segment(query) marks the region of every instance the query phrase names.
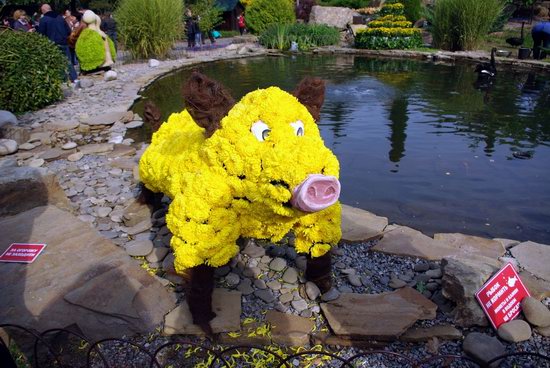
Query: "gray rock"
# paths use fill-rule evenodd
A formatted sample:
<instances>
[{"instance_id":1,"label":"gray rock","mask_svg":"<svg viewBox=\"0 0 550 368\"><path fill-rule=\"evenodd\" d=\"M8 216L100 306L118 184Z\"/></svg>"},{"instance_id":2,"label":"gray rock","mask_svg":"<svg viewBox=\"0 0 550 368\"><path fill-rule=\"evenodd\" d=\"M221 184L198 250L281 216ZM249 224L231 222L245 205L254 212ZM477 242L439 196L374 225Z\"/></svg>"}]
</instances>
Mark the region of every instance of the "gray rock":
<instances>
[{"instance_id":1,"label":"gray rock","mask_svg":"<svg viewBox=\"0 0 550 368\"><path fill-rule=\"evenodd\" d=\"M160 61L156 59L149 59L148 62L148 66L152 68L158 67L160 65Z\"/></svg>"},{"instance_id":2,"label":"gray rock","mask_svg":"<svg viewBox=\"0 0 550 368\"><path fill-rule=\"evenodd\" d=\"M81 79L80 82L80 87L83 89L89 88L93 86L94 85L94 81L91 79Z\"/></svg>"},{"instance_id":3,"label":"gray rock","mask_svg":"<svg viewBox=\"0 0 550 368\"><path fill-rule=\"evenodd\" d=\"M259 258L264 256L265 254L265 250L263 247L257 246L253 240L248 240L246 245L242 252L242 253L247 255L251 258Z\"/></svg>"},{"instance_id":4,"label":"gray rock","mask_svg":"<svg viewBox=\"0 0 550 368\"><path fill-rule=\"evenodd\" d=\"M261 269L258 267L248 267L243 270L243 276L251 278L257 278L261 273Z\"/></svg>"},{"instance_id":5,"label":"gray rock","mask_svg":"<svg viewBox=\"0 0 550 368\"><path fill-rule=\"evenodd\" d=\"M348 274L347 277L350 284L357 287L362 286L361 278L357 275L353 274Z\"/></svg>"},{"instance_id":6,"label":"gray rock","mask_svg":"<svg viewBox=\"0 0 550 368\"><path fill-rule=\"evenodd\" d=\"M538 277L549 282L550 282L550 267L547 266L550 264L550 246L545 244L541 244L529 241L528 241L511 248L512 255L517 259L519 263L525 270Z\"/></svg>"},{"instance_id":7,"label":"gray rock","mask_svg":"<svg viewBox=\"0 0 550 368\"><path fill-rule=\"evenodd\" d=\"M81 152L77 152L72 154L67 157L68 161L74 162L78 161L83 158L84 154Z\"/></svg>"},{"instance_id":8,"label":"gray rock","mask_svg":"<svg viewBox=\"0 0 550 368\"><path fill-rule=\"evenodd\" d=\"M309 23L314 24L323 24L341 29L344 29L348 23L352 25L353 17L358 15L358 13L351 9L343 7L317 6L317 5L312 7Z\"/></svg>"},{"instance_id":9,"label":"gray rock","mask_svg":"<svg viewBox=\"0 0 550 368\"><path fill-rule=\"evenodd\" d=\"M398 289L403 287L407 285L407 284L405 281L395 278L389 282L389 286L394 289Z\"/></svg>"},{"instance_id":10,"label":"gray rock","mask_svg":"<svg viewBox=\"0 0 550 368\"><path fill-rule=\"evenodd\" d=\"M283 281L289 283L289 284L293 284L297 282L298 274L297 270L296 269L292 267L288 267L284 273L282 279L283 277Z\"/></svg>"},{"instance_id":11,"label":"gray rock","mask_svg":"<svg viewBox=\"0 0 550 368\"><path fill-rule=\"evenodd\" d=\"M281 257L285 256L286 252L286 247L282 246L274 245L270 245L269 247L268 245L266 252L269 256L274 257Z\"/></svg>"},{"instance_id":12,"label":"gray rock","mask_svg":"<svg viewBox=\"0 0 550 368\"><path fill-rule=\"evenodd\" d=\"M306 301L302 299L298 299L300 300L295 300L291 302L292 307L298 312L300 312L307 309L308 307L308 305Z\"/></svg>"},{"instance_id":13,"label":"gray rock","mask_svg":"<svg viewBox=\"0 0 550 368\"><path fill-rule=\"evenodd\" d=\"M147 261L150 262L162 262L163 260L167 255L170 249L166 248L154 248L146 257Z\"/></svg>"},{"instance_id":14,"label":"gray rock","mask_svg":"<svg viewBox=\"0 0 550 368\"><path fill-rule=\"evenodd\" d=\"M287 264L286 260L282 258L275 258L270 262L269 267L272 270L278 272L283 270L286 268Z\"/></svg>"},{"instance_id":15,"label":"gray rock","mask_svg":"<svg viewBox=\"0 0 550 368\"><path fill-rule=\"evenodd\" d=\"M432 279L438 279L442 277L442 273L441 269L434 269L432 270L428 270L425 274L431 278Z\"/></svg>"},{"instance_id":16,"label":"gray rock","mask_svg":"<svg viewBox=\"0 0 550 368\"><path fill-rule=\"evenodd\" d=\"M522 300L521 304L523 311L523 313L528 321L533 325L539 327L550 327L550 312L548 308L543 304L534 298L532 297L527 297Z\"/></svg>"},{"instance_id":17,"label":"gray rock","mask_svg":"<svg viewBox=\"0 0 550 368\"><path fill-rule=\"evenodd\" d=\"M2 126L0 124L0 138L8 139L16 141L16 143L21 144L27 142L30 138L30 131L26 128L10 124L6 124Z\"/></svg>"},{"instance_id":18,"label":"gray rock","mask_svg":"<svg viewBox=\"0 0 550 368\"><path fill-rule=\"evenodd\" d=\"M112 81L117 79L117 73L115 71L111 70L110 70L106 72L104 76L104 81L109 82L107 81Z\"/></svg>"},{"instance_id":19,"label":"gray rock","mask_svg":"<svg viewBox=\"0 0 550 368\"><path fill-rule=\"evenodd\" d=\"M28 164L28 166L38 168L36 167L41 167L45 162L45 160L40 158L39 159L35 159L30 161Z\"/></svg>"},{"instance_id":20,"label":"gray rock","mask_svg":"<svg viewBox=\"0 0 550 368\"><path fill-rule=\"evenodd\" d=\"M444 296L456 303L456 307L453 312L456 324L463 327L480 326L488 326L488 321L483 311L475 298L475 294L490 277L499 269L500 265L498 261L487 258L473 258L469 259L461 258L445 258L442 262L443 273L442 286L442 291Z\"/></svg>"},{"instance_id":21,"label":"gray rock","mask_svg":"<svg viewBox=\"0 0 550 368\"><path fill-rule=\"evenodd\" d=\"M0 110L0 127L1 127L7 124L16 125L17 125L17 119L15 115L9 111L5 110Z\"/></svg>"},{"instance_id":22,"label":"gray rock","mask_svg":"<svg viewBox=\"0 0 550 368\"><path fill-rule=\"evenodd\" d=\"M102 218L106 217L112 212L112 208L108 207L97 207L95 210L96 213L98 217Z\"/></svg>"},{"instance_id":23,"label":"gray rock","mask_svg":"<svg viewBox=\"0 0 550 368\"><path fill-rule=\"evenodd\" d=\"M506 341L511 342L519 342L528 340L531 338L532 332L530 327L528 323L522 320L517 319L503 324L498 328L498 334L500 338Z\"/></svg>"},{"instance_id":24,"label":"gray rock","mask_svg":"<svg viewBox=\"0 0 550 368\"><path fill-rule=\"evenodd\" d=\"M302 255L298 256L297 256L295 260L295 264L298 269L302 271L305 271L307 263L307 258L304 256L300 256Z\"/></svg>"},{"instance_id":25,"label":"gray rock","mask_svg":"<svg viewBox=\"0 0 550 368\"><path fill-rule=\"evenodd\" d=\"M147 219L133 226L128 228L124 228L123 231L130 235L135 235L142 232L147 231L152 227L151 219Z\"/></svg>"},{"instance_id":26,"label":"gray rock","mask_svg":"<svg viewBox=\"0 0 550 368\"><path fill-rule=\"evenodd\" d=\"M229 287L234 287L240 284L240 276L235 273L231 272L226 276L225 277L225 281Z\"/></svg>"},{"instance_id":27,"label":"gray rock","mask_svg":"<svg viewBox=\"0 0 550 368\"><path fill-rule=\"evenodd\" d=\"M67 150L72 149L77 147L77 144L74 142L68 142L66 143L62 146L63 151L64 150Z\"/></svg>"},{"instance_id":28,"label":"gray rock","mask_svg":"<svg viewBox=\"0 0 550 368\"><path fill-rule=\"evenodd\" d=\"M342 269L339 271L343 274L348 275L354 275L356 274L356 270L353 268L344 268L346 269Z\"/></svg>"},{"instance_id":29,"label":"gray rock","mask_svg":"<svg viewBox=\"0 0 550 368\"><path fill-rule=\"evenodd\" d=\"M18 148L18 144L15 140L7 139L0 139L0 156L4 156L16 152Z\"/></svg>"},{"instance_id":30,"label":"gray rock","mask_svg":"<svg viewBox=\"0 0 550 368\"><path fill-rule=\"evenodd\" d=\"M417 263L419 264L415 264L413 268L415 272L424 272L430 269L430 267L428 263Z\"/></svg>"},{"instance_id":31,"label":"gray rock","mask_svg":"<svg viewBox=\"0 0 550 368\"><path fill-rule=\"evenodd\" d=\"M297 255L297 254L296 250L292 247L287 247L286 250L286 257L291 260L292 260L296 259Z\"/></svg>"},{"instance_id":32,"label":"gray rock","mask_svg":"<svg viewBox=\"0 0 550 368\"><path fill-rule=\"evenodd\" d=\"M324 302L328 302L337 299L340 295L339 291L335 288L333 286L330 290L325 293L321 295L321 300Z\"/></svg>"},{"instance_id":33,"label":"gray rock","mask_svg":"<svg viewBox=\"0 0 550 368\"><path fill-rule=\"evenodd\" d=\"M262 300L267 303L271 303L275 301L276 299L272 292L269 290L256 290L253 294Z\"/></svg>"},{"instance_id":34,"label":"gray rock","mask_svg":"<svg viewBox=\"0 0 550 368\"><path fill-rule=\"evenodd\" d=\"M465 337L463 344L463 349L465 353L481 365L486 365L492 359L505 353L505 347L500 343L496 337L492 337L482 333L472 332ZM496 367L499 365L500 361L491 364L491 367Z\"/></svg>"},{"instance_id":35,"label":"gray rock","mask_svg":"<svg viewBox=\"0 0 550 368\"><path fill-rule=\"evenodd\" d=\"M254 292L254 288L251 286L251 282L250 279L243 279L238 286L237 289L238 290L244 295L249 295L253 293Z\"/></svg>"},{"instance_id":36,"label":"gray rock","mask_svg":"<svg viewBox=\"0 0 550 368\"><path fill-rule=\"evenodd\" d=\"M20 149L18 150L31 150L35 148L35 145L30 143L22 143L24 144L20 144L18 148Z\"/></svg>"},{"instance_id":37,"label":"gray rock","mask_svg":"<svg viewBox=\"0 0 550 368\"><path fill-rule=\"evenodd\" d=\"M285 293L287 294L283 294L279 297L279 301L284 304L291 302L293 299L293 294L291 293Z\"/></svg>"},{"instance_id":38,"label":"gray rock","mask_svg":"<svg viewBox=\"0 0 550 368\"><path fill-rule=\"evenodd\" d=\"M267 289L267 286L264 280L260 279L255 279L253 283L256 288L262 290Z\"/></svg>"},{"instance_id":39,"label":"gray rock","mask_svg":"<svg viewBox=\"0 0 550 368\"><path fill-rule=\"evenodd\" d=\"M136 240L126 243L125 248L128 254L132 256L145 256L149 254L153 249L153 242L150 240Z\"/></svg>"},{"instance_id":40,"label":"gray rock","mask_svg":"<svg viewBox=\"0 0 550 368\"><path fill-rule=\"evenodd\" d=\"M266 283L266 286L273 290L280 290L281 288L282 287L280 282L276 280L273 280Z\"/></svg>"}]
</instances>

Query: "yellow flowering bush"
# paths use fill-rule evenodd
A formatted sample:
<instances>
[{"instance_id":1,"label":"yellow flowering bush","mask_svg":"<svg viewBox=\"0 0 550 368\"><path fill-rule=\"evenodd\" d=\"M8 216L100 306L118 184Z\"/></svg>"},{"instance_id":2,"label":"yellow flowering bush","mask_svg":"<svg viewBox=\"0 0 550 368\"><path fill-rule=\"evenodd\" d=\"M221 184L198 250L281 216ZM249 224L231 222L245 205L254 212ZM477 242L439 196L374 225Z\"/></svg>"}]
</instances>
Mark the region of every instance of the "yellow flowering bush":
<instances>
[{"instance_id":1,"label":"yellow flowering bush","mask_svg":"<svg viewBox=\"0 0 550 368\"><path fill-rule=\"evenodd\" d=\"M173 234L171 243L175 256L175 267L177 271L203 264L216 267L224 265L240 251L235 241L241 236L280 241L291 229L296 235L296 251L316 257L324 255L341 237L339 202L321 211L310 213L302 212L289 205L293 189L311 174L321 174L339 177L339 163L333 153L325 147L314 119L305 107L293 96L274 86L249 93L229 111L211 137L205 138L204 129L198 126L186 110L171 115L153 136L152 142L140 160L140 177L147 188L155 192L163 192L173 199L166 217L168 226ZM260 121L269 127L268 134L262 142L251 132L252 125ZM292 123L303 123L302 135L297 134Z\"/></svg>"},{"instance_id":2,"label":"yellow flowering bush","mask_svg":"<svg viewBox=\"0 0 550 368\"><path fill-rule=\"evenodd\" d=\"M407 19L405 16L401 15L387 15L380 17L376 20L379 21L389 21L393 22L406 21Z\"/></svg>"},{"instance_id":3,"label":"yellow flowering bush","mask_svg":"<svg viewBox=\"0 0 550 368\"><path fill-rule=\"evenodd\" d=\"M381 27L379 28L369 28L362 30L358 31L358 33L369 35L388 37L410 37L416 35L421 35L421 29L415 28L395 28Z\"/></svg>"},{"instance_id":4,"label":"yellow flowering bush","mask_svg":"<svg viewBox=\"0 0 550 368\"><path fill-rule=\"evenodd\" d=\"M375 20L368 23L368 27L371 28L384 28L382 27L391 28L408 28L412 27L412 22L408 21L391 21L379 20Z\"/></svg>"}]
</instances>

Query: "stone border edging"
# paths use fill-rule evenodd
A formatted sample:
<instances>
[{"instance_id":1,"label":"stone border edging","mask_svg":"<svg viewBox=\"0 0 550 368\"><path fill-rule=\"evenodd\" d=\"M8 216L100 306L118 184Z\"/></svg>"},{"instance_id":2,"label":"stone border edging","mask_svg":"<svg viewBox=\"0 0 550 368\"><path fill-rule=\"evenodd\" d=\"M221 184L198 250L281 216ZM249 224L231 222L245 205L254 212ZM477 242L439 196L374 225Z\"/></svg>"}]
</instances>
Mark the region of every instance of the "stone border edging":
<instances>
[{"instance_id":1,"label":"stone border edging","mask_svg":"<svg viewBox=\"0 0 550 368\"><path fill-rule=\"evenodd\" d=\"M488 55L479 51L463 52L454 52L438 50L430 51L398 50L371 50L340 47L329 46L312 49L314 54L338 54L368 56L378 56L388 58L418 59L435 62L440 62L452 64L456 62L465 62L474 63L482 61L486 61L490 59ZM546 73L550 73L550 62L545 62L533 60L524 60L501 57L496 57L496 63L507 68L519 68L526 71L534 71Z\"/></svg>"}]
</instances>

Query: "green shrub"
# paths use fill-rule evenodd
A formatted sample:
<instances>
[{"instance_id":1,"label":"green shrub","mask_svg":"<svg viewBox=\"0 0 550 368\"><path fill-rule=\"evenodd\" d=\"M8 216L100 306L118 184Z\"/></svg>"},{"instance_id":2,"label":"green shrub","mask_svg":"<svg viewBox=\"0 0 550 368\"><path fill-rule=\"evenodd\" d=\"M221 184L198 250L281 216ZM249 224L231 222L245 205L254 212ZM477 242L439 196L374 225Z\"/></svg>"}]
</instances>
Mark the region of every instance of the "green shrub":
<instances>
[{"instance_id":1,"label":"green shrub","mask_svg":"<svg viewBox=\"0 0 550 368\"><path fill-rule=\"evenodd\" d=\"M217 26L223 22L223 10L217 6L216 0L198 0L196 3L190 6L193 14L200 17L199 26L202 32L207 32L213 30Z\"/></svg>"},{"instance_id":2,"label":"green shrub","mask_svg":"<svg viewBox=\"0 0 550 368\"><path fill-rule=\"evenodd\" d=\"M183 17L183 2L180 0L120 0L115 16L118 25L119 35L122 42L135 58L147 58L152 57L165 58L175 41L182 35Z\"/></svg>"},{"instance_id":3,"label":"green shrub","mask_svg":"<svg viewBox=\"0 0 550 368\"><path fill-rule=\"evenodd\" d=\"M271 24L260 36L259 40L261 44L269 48L275 48L281 50L286 50L290 48L292 42L297 42L299 50L307 50L314 47L338 44L340 40L340 34L338 29L326 25L300 24L285 25Z\"/></svg>"},{"instance_id":4,"label":"green shrub","mask_svg":"<svg viewBox=\"0 0 550 368\"><path fill-rule=\"evenodd\" d=\"M432 30L434 45L440 48L454 51L459 50L471 50L477 47L482 39L489 31L503 10L503 4L502 0L438 0L431 15Z\"/></svg>"},{"instance_id":5,"label":"green shrub","mask_svg":"<svg viewBox=\"0 0 550 368\"><path fill-rule=\"evenodd\" d=\"M421 47L422 43L421 30L414 28L369 28L357 32L355 39L355 47L366 49L405 49Z\"/></svg>"},{"instance_id":6,"label":"green shrub","mask_svg":"<svg viewBox=\"0 0 550 368\"><path fill-rule=\"evenodd\" d=\"M399 3L403 4L404 8L404 14L408 20L414 23L422 17L422 7L421 0L387 0L385 4L392 4Z\"/></svg>"},{"instance_id":7,"label":"green shrub","mask_svg":"<svg viewBox=\"0 0 550 368\"><path fill-rule=\"evenodd\" d=\"M219 30L220 33L222 38L229 37L234 37L239 35L240 33L239 31L227 30Z\"/></svg>"},{"instance_id":8,"label":"green shrub","mask_svg":"<svg viewBox=\"0 0 550 368\"><path fill-rule=\"evenodd\" d=\"M96 32L90 29L84 29L81 33L77 41L75 49L79 62L81 70L86 71L90 71L98 68L105 62L105 50L102 37ZM111 56L115 62L116 54L113 41L109 38L108 39L110 47Z\"/></svg>"},{"instance_id":9,"label":"green shrub","mask_svg":"<svg viewBox=\"0 0 550 368\"><path fill-rule=\"evenodd\" d=\"M248 28L253 32L259 34L263 32L272 24L291 24L295 22L296 18L295 19L294 5L292 0L256 0L246 9L246 23Z\"/></svg>"},{"instance_id":10,"label":"green shrub","mask_svg":"<svg viewBox=\"0 0 550 368\"><path fill-rule=\"evenodd\" d=\"M61 86L66 75L68 64L68 60L58 47L43 36L36 33L26 33L6 29L0 31L0 77L0 109L11 111L17 113L39 109L63 98Z\"/></svg>"},{"instance_id":11,"label":"green shrub","mask_svg":"<svg viewBox=\"0 0 550 368\"><path fill-rule=\"evenodd\" d=\"M320 0L322 1L318 1L318 5L327 6L341 7L345 7L355 9L364 8L369 6L371 1L369 0Z\"/></svg>"}]
</instances>

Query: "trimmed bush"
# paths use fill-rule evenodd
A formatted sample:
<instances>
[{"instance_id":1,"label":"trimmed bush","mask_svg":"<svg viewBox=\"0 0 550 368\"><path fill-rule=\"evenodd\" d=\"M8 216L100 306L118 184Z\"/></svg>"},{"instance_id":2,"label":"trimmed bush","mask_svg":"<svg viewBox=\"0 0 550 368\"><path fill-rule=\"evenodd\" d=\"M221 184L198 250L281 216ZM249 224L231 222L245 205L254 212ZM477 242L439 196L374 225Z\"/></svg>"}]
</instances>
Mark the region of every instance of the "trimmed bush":
<instances>
[{"instance_id":1,"label":"trimmed bush","mask_svg":"<svg viewBox=\"0 0 550 368\"><path fill-rule=\"evenodd\" d=\"M183 2L180 0L120 0L117 10L115 12L115 18L117 22L119 32L120 40L131 53L134 58L149 58L151 57L162 58L166 57L173 44L181 37L183 30Z\"/></svg>"},{"instance_id":2,"label":"trimmed bush","mask_svg":"<svg viewBox=\"0 0 550 368\"><path fill-rule=\"evenodd\" d=\"M322 0L318 2L318 4L324 6L345 7L355 9L363 8L368 7L371 1L369 0Z\"/></svg>"},{"instance_id":3,"label":"trimmed bush","mask_svg":"<svg viewBox=\"0 0 550 368\"><path fill-rule=\"evenodd\" d=\"M294 9L294 5L292 0L254 0L252 4L246 9L246 22L248 29L255 33L260 34L266 30L270 24L277 24L281 25L294 23L296 19Z\"/></svg>"},{"instance_id":4,"label":"trimmed bush","mask_svg":"<svg viewBox=\"0 0 550 368\"><path fill-rule=\"evenodd\" d=\"M77 41L75 49L79 61L80 67L83 71L90 71L98 68L105 62L105 50L102 37L96 32L89 29L84 29L81 33ZM116 57L116 53L113 41L108 37L112 59L115 61Z\"/></svg>"},{"instance_id":5,"label":"trimmed bush","mask_svg":"<svg viewBox=\"0 0 550 368\"><path fill-rule=\"evenodd\" d=\"M0 77L0 109L20 113L39 109L62 99L63 95L61 87L67 73L68 61L66 57L59 48L45 37L35 33L13 31L9 29L0 30Z\"/></svg>"},{"instance_id":6,"label":"trimmed bush","mask_svg":"<svg viewBox=\"0 0 550 368\"><path fill-rule=\"evenodd\" d=\"M394 3L392 4L385 4L381 9L379 13L381 16L390 15L404 15L404 5L401 3Z\"/></svg>"},{"instance_id":7,"label":"trimmed bush","mask_svg":"<svg viewBox=\"0 0 550 368\"><path fill-rule=\"evenodd\" d=\"M355 47L367 49L406 49L420 47L422 46L422 38L420 29L412 28L369 28L367 29L358 31L355 38Z\"/></svg>"},{"instance_id":8,"label":"trimmed bush","mask_svg":"<svg viewBox=\"0 0 550 368\"><path fill-rule=\"evenodd\" d=\"M338 44L340 40L340 33L338 29L325 25L320 24L316 25L302 24L282 25L276 24L272 24L260 35L259 40L261 44L269 48L275 48L281 50L286 50L290 48L292 42L297 42L299 50L307 50L314 47Z\"/></svg>"},{"instance_id":9,"label":"trimmed bush","mask_svg":"<svg viewBox=\"0 0 550 368\"><path fill-rule=\"evenodd\" d=\"M386 2L386 4L402 3L404 7L404 14L408 20L414 23L421 18L422 14L422 7L421 0L391 0Z\"/></svg>"},{"instance_id":10,"label":"trimmed bush","mask_svg":"<svg viewBox=\"0 0 550 368\"><path fill-rule=\"evenodd\" d=\"M489 31L503 10L503 4L502 0L438 0L431 13L432 33L435 46L440 48L454 51L459 50L470 50L475 49L483 38Z\"/></svg>"}]
</instances>

